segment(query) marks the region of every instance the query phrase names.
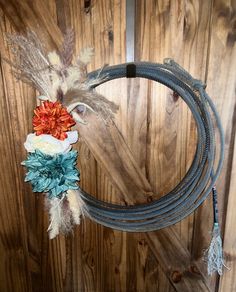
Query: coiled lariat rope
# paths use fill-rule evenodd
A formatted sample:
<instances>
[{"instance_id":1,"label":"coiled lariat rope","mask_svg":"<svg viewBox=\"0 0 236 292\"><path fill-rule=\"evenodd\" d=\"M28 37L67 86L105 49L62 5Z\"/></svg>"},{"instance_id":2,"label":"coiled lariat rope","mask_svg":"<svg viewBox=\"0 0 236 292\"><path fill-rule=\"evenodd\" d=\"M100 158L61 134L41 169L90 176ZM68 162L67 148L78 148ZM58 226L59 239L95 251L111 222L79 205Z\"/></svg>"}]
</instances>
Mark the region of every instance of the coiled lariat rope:
<instances>
[{"instance_id":1,"label":"coiled lariat rope","mask_svg":"<svg viewBox=\"0 0 236 292\"><path fill-rule=\"evenodd\" d=\"M93 78L99 74L104 78L100 78L101 82L95 86L111 80L124 77L138 77L145 78L156 81L166 86L175 92L186 102L192 113L196 123L198 138L196 150L192 164L185 176L176 187L167 194L154 202L131 206L122 206L101 201L81 190L81 195L85 205L85 213L93 220L105 226L119 230L133 232L144 232L157 230L174 224L191 214L207 197L210 194L222 167L224 150L224 139L223 132L219 116L212 101L205 91L205 85L199 80L195 79L181 67L171 59L166 59L163 64L158 64L143 62L106 67L101 71L95 71L89 74L89 78ZM219 132L220 140L217 149L219 149L219 155L215 155L215 144L214 121Z\"/></svg>"}]
</instances>

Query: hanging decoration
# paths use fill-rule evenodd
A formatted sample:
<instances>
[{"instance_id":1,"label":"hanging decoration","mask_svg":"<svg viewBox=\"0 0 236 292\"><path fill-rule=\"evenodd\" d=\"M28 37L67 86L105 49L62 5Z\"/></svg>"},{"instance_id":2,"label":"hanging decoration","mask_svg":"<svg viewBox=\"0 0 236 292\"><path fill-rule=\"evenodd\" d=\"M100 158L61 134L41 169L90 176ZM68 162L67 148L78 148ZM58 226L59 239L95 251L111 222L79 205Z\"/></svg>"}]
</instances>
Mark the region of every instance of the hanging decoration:
<instances>
[{"instance_id":1,"label":"hanging decoration","mask_svg":"<svg viewBox=\"0 0 236 292\"><path fill-rule=\"evenodd\" d=\"M15 35L7 37L15 58L14 63L6 60L14 69L14 75L23 81L31 84L41 93L38 97L40 104L34 111L33 121L33 128L34 132L29 134L24 145L28 153L27 159L22 163L27 169L25 181L31 182L34 192L44 192L46 204L50 216L49 235L52 239L61 232L65 233L71 230L74 224L80 224L81 214L105 226L123 231L138 232L144 232L156 230L175 224L190 214L203 203L209 194L213 191L214 205L214 226L211 243L207 253L208 263L208 273L211 274L216 271L221 274L224 263L218 216L216 216L217 204L215 184L222 168L224 148L224 136L219 116L212 101L205 91L205 85L199 80L195 79L172 59L165 59L163 64L157 64L145 62L123 64L104 68L87 74L86 67L94 53L90 48L83 50L78 58L73 63L74 34L72 30L67 30L61 50L47 53L43 46L34 33L28 32L26 36ZM73 150L72 145L78 141L78 133L72 129L76 123L86 124L86 110L99 115L101 124L112 120L119 107L95 91L95 87L110 80L123 77L131 78L140 77L156 81L165 85L171 89L186 102L191 111L197 127L198 139L194 160L186 175L173 190L159 199L150 203L133 206L122 206L100 201L78 187L79 171L76 167L77 151ZM220 152L216 156L215 129L218 129L220 139L216 149Z\"/></svg>"},{"instance_id":2,"label":"hanging decoration","mask_svg":"<svg viewBox=\"0 0 236 292\"><path fill-rule=\"evenodd\" d=\"M91 89L95 85L100 83L106 76L101 77L87 78L86 67L93 55L93 50L89 48L83 50L73 64L74 38L73 30L68 30L64 38L63 44L60 50L47 53L41 43L33 32L28 31L26 36L18 35L8 35L8 41L14 56L14 62L7 61L13 67L13 73L17 78L34 86L41 93L38 97L40 105L35 108L32 122L34 132L27 135L24 145L29 157L22 163L27 169L25 181L31 182L34 192L45 192L45 204L50 214L50 223L48 229L50 238L57 236L60 232L65 233L70 232L74 224L80 224L80 218L84 211L85 204L80 195L78 183L79 179L79 171L76 167L78 154L72 147L78 140L78 132L71 129L77 123L87 124L82 115L88 110L97 114L101 117L101 123L113 118L113 114L119 107ZM62 104L65 99L69 105L67 107Z\"/></svg>"}]
</instances>

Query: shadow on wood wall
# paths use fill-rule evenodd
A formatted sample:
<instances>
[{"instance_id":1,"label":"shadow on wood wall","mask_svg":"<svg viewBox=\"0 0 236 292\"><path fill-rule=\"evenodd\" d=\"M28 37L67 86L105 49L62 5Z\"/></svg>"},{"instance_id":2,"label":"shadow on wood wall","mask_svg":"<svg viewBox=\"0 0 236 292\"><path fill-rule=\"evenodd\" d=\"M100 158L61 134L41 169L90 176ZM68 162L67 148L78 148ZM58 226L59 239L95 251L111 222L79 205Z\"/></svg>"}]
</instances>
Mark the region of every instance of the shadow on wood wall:
<instances>
[{"instance_id":1,"label":"shadow on wood wall","mask_svg":"<svg viewBox=\"0 0 236 292\"><path fill-rule=\"evenodd\" d=\"M221 277L208 278L202 258L203 251L209 244L212 221L211 200L207 200L194 214L172 227L157 232L133 234L112 230L96 224L87 219L68 236L61 236L49 242L47 233L48 219L44 209L43 195L33 194L29 185L24 183L24 169L19 165L26 155L23 145L26 136L31 130L33 110L36 104L36 91L13 78L10 67L1 60L0 83L1 122L0 149L1 164L0 181L1 190L0 203L0 291L161 291L236 291L235 270L235 240L234 223L236 219L235 207L236 173L235 125L235 78L236 58L235 43L236 3L224 0L197 1L136 0L134 60L162 62L165 57L172 57L193 75L207 83L207 91L215 103L222 119L226 140L225 162L221 176L217 183L221 218L224 235L224 246L230 270ZM99 87L98 91L121 106L115 120L116 126L125 140L146 183L132 182L132 175L129 182L138 186L142 190L149 186L157 198L173 188L184 175L191 164L195 147L196 135L195 126L189 110L183 101L175 98L170 90L158 84L142 79L123 79L107 83ZM95 56L89 70L97 69L106 64L120 64L127 60L126 23L126 0L93 0L89 1L75 0L0 0L0 45L1 55L12 59L5 37L6 33L21 32L32 29L50 50L57 48L67 27L74 28L76 36L75 56L84 47L91 46L95 47ZM79 142L79 167L81 171L81 187L100 199L125 204L125 198L121 200L119 184L114 182L118 174L109 174L109 164L105 165L99 158L98 153L91 152L93 141L85 138ZM127 184L127 192L133 193Z\"/></svg>"}]
</instances>

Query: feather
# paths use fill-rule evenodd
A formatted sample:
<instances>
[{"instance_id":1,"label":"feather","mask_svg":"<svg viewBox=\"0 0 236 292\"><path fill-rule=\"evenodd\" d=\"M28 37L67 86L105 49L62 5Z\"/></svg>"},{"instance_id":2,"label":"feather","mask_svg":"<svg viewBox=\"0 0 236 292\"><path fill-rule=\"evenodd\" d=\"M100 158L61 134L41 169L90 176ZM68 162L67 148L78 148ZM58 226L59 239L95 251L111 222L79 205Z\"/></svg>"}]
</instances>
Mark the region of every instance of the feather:
<instances>
[{"instance_id":1,"label":"feather","mask_svg":"<svg viewBox=\"0 0 236 292\"><path fill-rule=\"evenodd\" d=\"M81 215L83 215L84 202L83 201L78 190L68 190L67 193L67 198L69 203L69 207L71 211L73 220L75 224L79 225L80 223L80 219Z\"/></svg>"},{"instance_id":2,"label":"feather","mask_svg":"<svg viewBox=\"0 0 236 292\"><path fill-rule=\"evenodd\" d=\"M61 231L64 235L65 234L71 231L72 227L71 216L71 210L68 208L65 195L65 194L60 198L54 197L56 198L49 198L47 195L46 201L45 203L49 213L50 219L50 223L48 229L49 234L49 238L51 239L55 238Z\"/></svg>"},{"instance_id":3,"label":"feather","mask_svg":"<svg viewBox=\"0 0 236 292\"><path fill-rule=\"evenodd\" d=\"M62 201L64 198L63 196L62 199L56 198L49 199L48 197L46 200L46 205L48 208L49 209L50 223L47 231L49 232L49 238L52 239L56 237L59 233L60 232L61 220L61 209Z\"/></svg>"},{"instance_id":4,"label":"feather","mask_svg":"<svg viewBox=\"0 0 236 292\"><path fill-rule=\"evenodd\" d=\"M114 103L110 101L103 96L99 94L93 90L73 89L74 90L70 90L65 94L64 103L69 109L71 105L78 103L78 104L82 104L86 107L90 109L90 108L100 116L101 116L104 121L107 121L114 118L114 113L118 110L118 106Z\"/></svg>"},{"instance_id":5,"label":"feather","mask_svg":"<svg viewBox=\"0 0 236 292\"><path fill-rule=\"evenodd\" d=\"M67 234L72 231L73 225L72 217L72 213L69 207L69 203L67 199L67 197L65 197L64 201L63 199L62 211L61 209L62 214L62 218L60 232L63 234Z\"/></svg>"}]
</instances>

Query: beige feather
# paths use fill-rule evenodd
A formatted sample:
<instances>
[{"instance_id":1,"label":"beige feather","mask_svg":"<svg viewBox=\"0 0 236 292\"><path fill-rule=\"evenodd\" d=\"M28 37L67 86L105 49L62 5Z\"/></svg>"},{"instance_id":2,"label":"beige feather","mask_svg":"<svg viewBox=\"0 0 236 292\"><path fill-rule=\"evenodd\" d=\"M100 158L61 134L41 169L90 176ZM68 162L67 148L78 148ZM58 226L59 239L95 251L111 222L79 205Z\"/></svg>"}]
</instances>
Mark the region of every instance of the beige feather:
<instances>
[{"instance_id":1,"label":"beige feather","mask_svg":"<svg viewBox=\"0 0 236 292\"><path fill-rule=\"evenodd\" d=\"M60 232L64 234L70 232L73 226L71 219L72 214L70 209L68 208L68 204L66 200L66 196L65 194L60 198L48 198L47 196L45 203L49 213L50 223L47 231L49 232L49 238L52 239L56 237Z\"/></svg>"},{"instance_id":2,"label":"beige feather","mask_svg":"<svg viewBox=\"0 0 236 292\"><path fill-rule=\"evenodd\" d=\"M80 223L80 218L83 213L84 203L80 196L79 192L76 190L68 190L67 193L67 198L69 203L69 207L71 211L73 220L75 224L79 225Z\"/></svg>"},{"instance_id":3,"label":"beige feather","mask_svg":"<svg viewBox=\"0 0 236 292\"><path fill-rule=\"evenodd\" d=\"M114 118L114 113L116 113L119 107L114 103L113 102L108 100L103 96L99 94L94 90L87 90L76 89L72 90L69 90L65 95L63 102L66 107L68 107L73 104L78 103L84 104L89 109L91 108L94 112L98 114L105 121L107 121Z\"/></svg>"},{"instance_id":4,"label":"beige feather","mask_svg":"<svg viewBox=\"0 0 236 292\"><path fill-rule=\"evenodd\" d=\"M61 225L62 215L61 217L62 212L61 208L62 206L62 202L64 198L64 195L61 199L57 198L53 198L51 199L47 198L46 201L46 203L49 209L50 223L47 231L49 232L49 238L52 239L56 237L59 234Z\"/></svg>"}]
</instances>

